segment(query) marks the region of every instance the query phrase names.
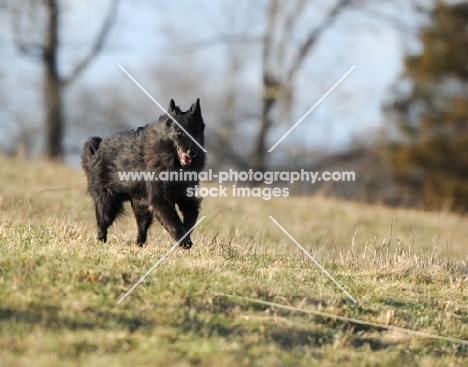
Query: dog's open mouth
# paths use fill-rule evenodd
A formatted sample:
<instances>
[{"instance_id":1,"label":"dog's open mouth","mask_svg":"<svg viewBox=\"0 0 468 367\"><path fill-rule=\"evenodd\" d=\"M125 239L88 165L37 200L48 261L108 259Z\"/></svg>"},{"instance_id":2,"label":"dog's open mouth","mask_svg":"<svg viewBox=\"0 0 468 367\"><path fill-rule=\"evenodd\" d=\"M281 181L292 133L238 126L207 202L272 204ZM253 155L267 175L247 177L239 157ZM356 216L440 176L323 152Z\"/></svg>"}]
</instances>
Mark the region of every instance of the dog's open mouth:
<instances>
[{"instance_id":1,"label":"dog's open mouth","mask_svg":"<svg viewBox=\"0 0 468 367\"><path fill-rule=\"evenodd\" d=\"M177 147L177 151L181 165L185 167L190 166L190 165L192 161L192 157L188 154L181 152L182 151L178 148Z\"/></svg>"}]
</instances>

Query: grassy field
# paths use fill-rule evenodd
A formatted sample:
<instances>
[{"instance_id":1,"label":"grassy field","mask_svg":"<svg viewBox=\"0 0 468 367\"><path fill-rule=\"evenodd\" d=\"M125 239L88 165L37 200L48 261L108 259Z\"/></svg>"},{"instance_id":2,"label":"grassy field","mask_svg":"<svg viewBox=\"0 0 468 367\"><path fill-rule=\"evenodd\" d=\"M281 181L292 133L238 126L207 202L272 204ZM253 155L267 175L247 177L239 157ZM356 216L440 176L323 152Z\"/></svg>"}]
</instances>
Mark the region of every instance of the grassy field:
<instances>
[{"instance_id":1,"label":"grassy field","mask_svg":"<svg viewBox=\"0 0 468 367\"><path fill-rule=\"evenodd\" d=\"M206 199L201 213L207 217L193 236L195 247L189 251L178 249L118 306L117 301L173 244L158 224L152 226L148 247L140 249L133 245L136 229L132 214L117 222L110 230L109 242L105 245L95 241L95 223L92 205L85 192L85 180L82 171L48 163L0 158L0 366L9 366L311 366L468 366L468 345L420 337L254 303L241 298L226 298L216 293L233 294L286 305L468 340L468 219L445 212L429 213L344 202L319 197L271 199ZM326 268L359 302L355 306L267 217L272 216Z\"/></svg>"}]
</instances>

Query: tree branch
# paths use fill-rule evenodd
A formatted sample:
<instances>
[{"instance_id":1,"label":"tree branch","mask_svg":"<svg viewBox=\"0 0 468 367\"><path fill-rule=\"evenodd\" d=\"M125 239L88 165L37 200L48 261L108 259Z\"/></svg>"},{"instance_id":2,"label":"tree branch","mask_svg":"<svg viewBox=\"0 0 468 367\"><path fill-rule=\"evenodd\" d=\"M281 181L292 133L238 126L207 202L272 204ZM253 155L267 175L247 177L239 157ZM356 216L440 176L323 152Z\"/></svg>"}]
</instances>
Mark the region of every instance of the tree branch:
<instances>
[{"instance_id":1,"label":"tree branch","mask_svg":"<svg viewBox=\"0 0 468 367\"><path fill-rule=\"evenodd\" d=\"M43 58L44 53L44 49L43 45L37 44L31 44L23 43L17 40L14 41L14 42L17 49L21 54L31 57L38 60L42 60Z\"/></svg>"},{"instance_id":2,"label":"tree branch","mask_svg":"<svg viewBox=\"0 0 468 367\"><path fill-rule=\"evenodd\" d=\"M96 38L92 47L87 56L86 56L76 65L74 69L68 77L62 79L62 84L67 85L74 81L88 66L93 60L101 51L110 32L112 28L115 23L117 14L118 7L120 0L111 0L107 15L103 24Z\"/></svg>"},{"instance_id":3,"label":"tree branch","mask_svg":"<svg viewBox=\"0 0 468 367\"><path fill-rule=\"evenodd\" d=\"M419 30L419 26L411 26L402 22L398 16L394 16L383 12L379 9L374 8L370 7L368 3L364 1L356 1L356 5L362 8L365 12L374 17L378 18L392 27L401 31L405 33L411 34L415 34ZM418 15L424 15L428 16L430 12L430 9L425 8L416 3L412 5L414 10Z\"/></svg>"},{"instance_id":4,"label":"tree branch","mask_svg":"<svg viewBox=\"0 0 468 367\"><path fill-rule=\"evenodd\" d=\"M290 68L288 72L286 81L291 81L300 68L308 53L326 29L327 29L331 26L337 17L341 12L344 8L353 3L353 0L339 0L337 4L333 8L323 21L315 28L310 32L307 38L303 44L299 48L299 50L296 56L293 60Z\"/></svg>"},{"instance_id":5,"label":"tree branch","mask_svg":"<svg viewBox=\"0 0 468 367\"><path fill-rule=\"evenodd\" d=\"M278 65L280 69L283 69L283 62L287 53L286 51L287 45L291 42L292 34L295 25L298 19L302 14L306 5L307 5L307 0L298 0L292 4L296 5L293 7L289 13L285 18L283 27L282 36L279 41L277 45L277 49L276 53L278 57Z\"/></svg>"},{"instance_id":6,"label":"tree branch","mask_svg":"<svg viewBox=\"0 0 468 367\"><path fill-rule=\"evenodd\" d=\"M39 43L28 43L23 40L21 36L21 25L22 21L21 17L21 13L25 8L30 7L25 11L27 12L33 13L33 4L28 2L24 3L18 3L13 4L9 7L5 4L6 9L11 9L12 16L11 17L11 22L13 43L18 51L22 54L33 58L39 60L43 59L44 51L44 45Z\"/></svg>"},{"instance_id":7,"label":"tree branch","mask_svg":"<svg viewBox=\"0 0 468 367\"><path fill-rule=\"evenodd\" d=\"M210 47L215 46L219 44L240 44L259 43L261 40L261 36L249 35L230 35L221 35L206 39L192 42L187 46L193 49Z\"/></svg>"},{"instance_id":8,"label":"tree branch","mask_svg":"<svg viewBox=\"0 0 468 367\"><path fill-rule=\"evenodd\" d=\"M277 20L277 16L279 11L279 5L278 0L271 0L269 3L270 5L268 9L267 14L266 28L263 37L263 56L262 54L263 62L263 74L268 73L268 67L267 63L268 63L271 50L272 42L272 38L274 35L275 25Z\"/></svg>"}]
</instances>

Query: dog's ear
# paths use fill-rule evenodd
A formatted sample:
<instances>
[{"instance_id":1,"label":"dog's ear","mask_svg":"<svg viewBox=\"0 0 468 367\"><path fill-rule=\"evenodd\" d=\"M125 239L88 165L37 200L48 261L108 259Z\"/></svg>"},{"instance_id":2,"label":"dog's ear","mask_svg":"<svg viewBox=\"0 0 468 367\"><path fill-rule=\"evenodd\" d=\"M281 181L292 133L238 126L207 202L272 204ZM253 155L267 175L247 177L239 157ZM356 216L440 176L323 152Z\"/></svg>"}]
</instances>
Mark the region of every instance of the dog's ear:
<instances>
[{"instance_id":1,"label":"dog's ear","mask_svg":"<svg viewBox=\"0 0 468 367\"><path fill-rule=\"evenodd\" d=\"M192 106L191 105L190 112L191 114L198 117L201 117L201 112L200 101L198 97L196 101Z\"/></svg>"},{"instance_id":2,"label":"dog's ear","mask_svg":"<svg viewBox=\"0 0 468 367\"><path fill-rule=\"evenodd\" d=\"M177 108L173 99L172 100L171 98L169 107L168 112L173 113L177 112L176 111L176 107Z\"/></svg>"}]
</instances>

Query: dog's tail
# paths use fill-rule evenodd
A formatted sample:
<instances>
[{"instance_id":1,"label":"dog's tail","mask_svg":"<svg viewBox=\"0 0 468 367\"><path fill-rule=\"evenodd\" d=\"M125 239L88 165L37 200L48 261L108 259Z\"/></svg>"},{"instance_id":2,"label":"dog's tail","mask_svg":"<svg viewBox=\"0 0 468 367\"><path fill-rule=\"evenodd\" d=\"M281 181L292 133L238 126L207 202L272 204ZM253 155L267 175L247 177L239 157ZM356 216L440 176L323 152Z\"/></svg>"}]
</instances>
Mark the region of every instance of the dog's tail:
<instances>
[{"instance_id":1,"label":"dog's tail","mask_svg":"<svg viewBox=\"0 0 468 367\"><path fill-rule=\"evenodd\" d=\"M87 176L91 168L91 165L94 159L93 159L95 154L99 148L102 141L102 138L98 137L91 137L84 145L82 155L82 166Z\"/></svg>"}]
</instances>

